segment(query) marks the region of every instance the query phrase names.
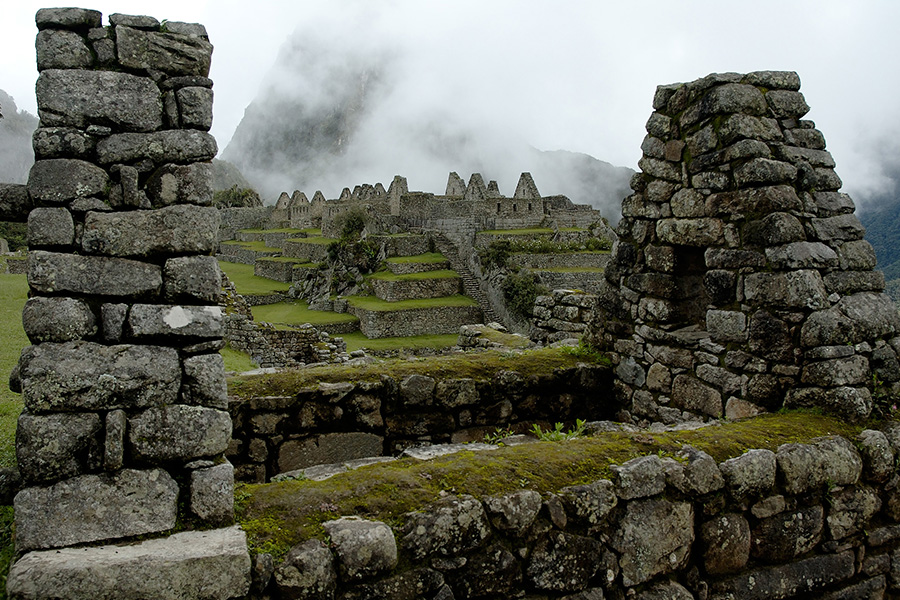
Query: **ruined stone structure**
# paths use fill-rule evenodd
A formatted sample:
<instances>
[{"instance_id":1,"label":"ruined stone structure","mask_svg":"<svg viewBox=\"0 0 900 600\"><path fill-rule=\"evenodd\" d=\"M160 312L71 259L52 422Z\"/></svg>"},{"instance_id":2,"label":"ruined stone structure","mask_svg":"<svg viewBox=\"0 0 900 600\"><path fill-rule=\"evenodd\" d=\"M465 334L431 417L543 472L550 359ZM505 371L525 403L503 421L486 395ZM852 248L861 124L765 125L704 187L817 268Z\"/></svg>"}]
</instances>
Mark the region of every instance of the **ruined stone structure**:
<instances>
[{"instance_id":1,"label":"ruined stone structure","mask_svg":"<svg viewBox=\"0 0 900 600\"><path fill-rule=\"evenodd\" d=\"M758 72L747 74L714 74L690 83L660 86L656 93L639 164L642 170L631 181L635 193L624 200L618 238L606 275L609 285L601 296L596 328L599 339L618 354L617 389L636 419L671 423L687 419L748 415L762 408L817 406L857 419L870 415L874 395L894 393L900 374L896 353L900 346L900 315L884 291L884 276L874 269L875 255L854 212L853 200L839 191L841 184L823 136L811 121L801 120L809 109L800 90L799 76L791 72Z\"/></svg>"},{"instance_id":2,"label":"ruined stone structure","mask_svg":"<svg viewBox=\"0 0 900 600\"><path fill-rule=\"evenodd\" d=\"M250 563L243 532L232 527L160 537L124 548L107 546L73 549L67 547L166 535L175 528L226 526L233 521L233 469L224 456L231 434L222 357L223 314L217 304L221 283L216 258L218 212L211 206L210 161L216 153L216 142L208 133L212 115L212 81L207 78L212 51L204 26L115 13L103 28L99 11L72 9L41 9L37 14L37 100L41 124L34 136L35 161L26 189L34 206L28 217L30 297L22 319L32 345L24 350L12 381L22 392L25 408L18 422L16 450L24 487L15 498L16 550L20 556L8 576L12 598L172 597L172 588L201 590L204 598L232 598L248 592Z\"/></svg>"}]
</instances>

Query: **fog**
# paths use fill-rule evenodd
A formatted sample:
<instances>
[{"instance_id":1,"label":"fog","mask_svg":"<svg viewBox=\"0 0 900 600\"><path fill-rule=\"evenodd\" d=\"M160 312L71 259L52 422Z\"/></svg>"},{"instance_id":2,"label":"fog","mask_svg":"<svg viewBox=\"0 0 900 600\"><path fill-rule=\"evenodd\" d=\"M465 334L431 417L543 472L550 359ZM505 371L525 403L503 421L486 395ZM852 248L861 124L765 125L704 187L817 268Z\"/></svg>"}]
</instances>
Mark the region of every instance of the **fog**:
<instances>
[{"instance_id":1,"label":"fog","mask_svg":"<svg viewBox=\"0 0 900 600\"><path fill-rule=\"evenodd\" d=\"M351 55L384 66L353 134L352 147L340 155L349 170L313 184L334 161L309 169L307 192L319 186L331 197L343 186L388 180L398 172L408 176L411 188L441 192L451 167L465 177L473 170L482 170L486 179L498 179L502 193L511 194L519 171L528 169L530 149L581 152L616 165L635 168L655 85L692 80L711 72L780 69L799 71L812 118L825 135L847 190L864 211L868 200L891 191L898 161L896 151L900 106L896 101L900 80L890 72L900 47L895 28L900 19L900 4L889 0L805 0L789 2L761 0L752 4L706 0L676 3L654 0L613 3L584 0L509 0L440 2L424 0L346 1L211 1L126 0L92 5L105 13L122 12L205 23L216 48L211 76L215 80L216 114L213 130L222 149L227 148L246 108L255 100L276 92L285 98L300 97L311 106L327 106L335 92L275 61L285 41L314 41L320 45L319 65L306 65L311 75ZM24 1L4 7L5 36L0 42L0 84L21 106L34 113L33 13L42 3ZM292 180L279 169L266 184L291 191ZM534 174L543 194L559 193L552 183ZM429 154L450 155L455 165L436 164ZM290 116L262 114L261 119Z\"/></svg>"}]
</instances>

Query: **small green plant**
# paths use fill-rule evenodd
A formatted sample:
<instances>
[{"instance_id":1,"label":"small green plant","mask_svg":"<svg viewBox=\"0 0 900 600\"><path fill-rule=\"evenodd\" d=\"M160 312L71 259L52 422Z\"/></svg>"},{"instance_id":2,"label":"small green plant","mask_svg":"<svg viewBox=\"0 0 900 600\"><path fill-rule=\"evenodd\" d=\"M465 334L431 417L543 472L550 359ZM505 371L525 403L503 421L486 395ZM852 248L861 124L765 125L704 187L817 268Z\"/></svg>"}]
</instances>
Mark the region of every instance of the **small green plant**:
<instances>
[{"instance_id":1,"label":"small green plant","mask_svg":"<svg viewBox=\"0 0 900 600\"><path fill-rule=\"evenodd\" d=\"M484 442L490 444L501 444L503 439L516 434L511 427L507 426L508 427L497 427L494 432L485 434L484 438Z\"/></svg>"},{"instance_id":2,"label":"small green plant","mask_svg":"<svg viewBox=\"0 0 900 600\"><path fill-rule=\"evenodd\" d=\"M586 423L583 419L576 419L575 427L568 431L564 431L564 425L560 422L555 423L553 429L549 429L545 431L538 424L534 424L532 428L532 433L541 441L561 441L573 439L583 436Z\"/></svg>"},{"instance_id":3,"label":"small green plant","mask_svg":"<svg viewBox=\"0 0 900 600\"><path fill-rule=\"evenodd\" d=\"M590 362L597 363L608 363L609 359L605 354L588 342L585 342L582 338L577 346L564 347L562 351L574 357Z\"/></svg>"},{"instance_id":4,"label":"small green plant","mask_svg":"<svg viewBox=\"0 0 900 600\"><path fill-rule=\"evenodd\" d=\"M350 241L358 239L363 230L364 230L369 218L365 210L361 208L353 208L340 213L334 217L333 223L339 234L341 241Z\"/></svg>"}]
</instances>

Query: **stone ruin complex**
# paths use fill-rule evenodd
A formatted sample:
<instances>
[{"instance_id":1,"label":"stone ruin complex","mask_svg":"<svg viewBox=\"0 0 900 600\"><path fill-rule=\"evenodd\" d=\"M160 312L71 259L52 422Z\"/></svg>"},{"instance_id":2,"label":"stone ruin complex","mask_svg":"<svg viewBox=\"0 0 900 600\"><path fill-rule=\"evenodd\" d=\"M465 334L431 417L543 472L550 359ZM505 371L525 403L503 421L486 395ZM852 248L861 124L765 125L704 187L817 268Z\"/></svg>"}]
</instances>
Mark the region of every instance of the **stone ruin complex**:
<instances>
[{"instance_id":1,"label":"stone ruin complex","mask_svg":"<svg viewBox=\"0 0 900 600\"><path fill-rule=\"evenodd\" d=\"M866 418L873 409L873 394L884 402L896 395L900 374L896 353L900 348L900 316L884 290L884 274L874 270L876 259L848 195L840 192L841 182L823 136L811 121L801 119L809 110L795 72L758 72L745 75L717 73L690 83L658 87L639 165L642 171L632 178L633 194L622 201L622 218L596 320L597 340L618 354L617 392L636 420L672 422L700 418L739 417L781 407L820 407L852 419Z\"/></svg>"},{"instance_id":2,"label":"stone ruin complex","mask_svg":"<svg viewBox=\"0 0 900 600\"><path fill-rule=\"evenodd\" d=\"M168 598L172 587L197 590L196 597L225 598L248 590L250 564L244 533L233 526L233 468L223 456L232 435L222 357L223 314L217 303L222 283L215 258L219 214L211 205L210 162L218 148L208 132L212 116L212 82L208 77L212 49L204 26L115 14L104 28L97 10L43 9L37 12L37 97L40 125L34 136L35 161L26 189L34 206L28 216L30 298L24 308L23 323L32 345L24 349L12 381L22 392L25 408L18 421L16 451L24 488L14 497L17 560L9 575L9 596L33 598L37 588L68 598ZM125 547L95 544L134 539L138 535L156 539Z\"/></svg>"},{"instance_id":3,"label":"stone ruin complex","mask_svg":"<svg viewBox=\"0 0 900 600\"><path fill-rule=\"evenodd\" d=\"M243 532L227 525L233 520L233 466L224 458L233 433L221 357L223 318L217 303L222 282L215 261L219 215L211 205L208 163L217 151L209 130L212 94L208 71L212 48L201 25L114 14L103 28L99 12L73 8L38 11L38 102L41 124L34 138L36 161L26 189L0 194L0 216L28 206L30 296L22 318L30 341L10 382L25 399L15 444L24 487L15 498L17 559L7 580L10 598L349 598L420 597L439 599L495 597L683 599L882 598L900 588L900 497L895 458L900 451L900 427L864 431L854 443L836 436L747 453L717 464L707 453L685 446L677 460L648 455L612 467L613 477L543 495L528 489L483 499L450 496L403 518L395 533L387 524L350 517L324 523L331 545L311 539L294 547L277 567L261 553L251 562ZM842 193L821 133L801 117L808 111L795 73L722 74L658 89L632 197L625 199L619 237L588 335L615 350L614 389L628 419L669 422L745 414L782 405L820 407L857 420L897 390L900 318L888 299L849 197ZM439 399L459 407L478 395L420 375L399 385L399 394L440 410ZM497 204L496 187L451 178L447 196L466 202L471 189L484 189L484 208ZM538 306L582 310L583 299L555 293ZM359 390L351 383L321 386L308 393L352 398ZM257 408L280 410L294 397L260 398ZM305 449L280 447L278 461L289 464ZM271 467L253 457L253 438L247 455L264 478ZM516 214L537 191L526 189L513 205ZM401 193L411 205L428 206L432 199ZM507 371L495 384L505 386L515 379ZM634 429L604 422L597 429ZM395 573L401 551L406 570Z\"/></svg>"}]
</instances>

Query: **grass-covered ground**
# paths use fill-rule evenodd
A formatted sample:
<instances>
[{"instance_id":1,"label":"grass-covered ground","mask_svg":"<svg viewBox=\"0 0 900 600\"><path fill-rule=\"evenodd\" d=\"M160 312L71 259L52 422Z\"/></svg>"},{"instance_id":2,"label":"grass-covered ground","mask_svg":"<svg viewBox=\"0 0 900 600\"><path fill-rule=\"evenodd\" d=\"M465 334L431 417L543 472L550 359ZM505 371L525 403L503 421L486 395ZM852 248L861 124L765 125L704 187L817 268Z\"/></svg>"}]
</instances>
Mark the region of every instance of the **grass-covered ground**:
<instances>
[{"instance_id":1,"label":"grass-covered ground","mask_svg":"<svg viewBox=\"0 0 900 600\"><path fill-rule=\"evenodd\" d=\"M427 335L370 339L360 332L339 335L346 343L348 352L361 349L380 352L389 351L418 350L428 348L440 349L455 346L458 340L458 334Z\"/></svg>"},{"instance_id":2,"label":"grass-covered ground","mask_svg":"<svg viewBox=\"0 0 900 600\"><path fill-rule=\"evenodd\" d=\"M238 246L245 249L260 252L280 252L280 249L271 247L265 245L265 242L261 241L246 241L248 242L232 240L221 242L221 245L232 246Z\"/></svg>"},{"instance_id":3,"label":"grass-covered ground","mask_svg":"<svg viewBox=\"0 0 900 600\"><path fill-rule=\"evenodd\" d=\"M374 311L390 311L442 307L461 307L478 306L477 301L467 296L457 295L437 298L405 300L393 302L384 301L374 296L349 296L345 298L351 306Z\"/></svg>"},{"instance_id":4,"label":"grass-covered ground","mask_svg":"<svg viewBox=\"0 0 900 600\"><path fill-rule=\"evenodd\" d=\"M0 274L0 466L7 467L15 465L14 435L17 418L22 408L21 396L10 391L7 384L10 373L17 362L22 349L29 344L22 327L21 312L27 298L28 287L25 275Z\"/></svg>"},{"instance_id":5,"label":"grass-covered ground","mask_svg":"<svg viewBox=\"0 0 900 600\"><path fill-rule=\"evenodd\" d=\"M334 238L329 238L318 236L311 236L304 238L291 238L284 240L287 242L292 242L309 244L324 245L330 244L339 241L338 239Z\"/></svg>"},{"instance_id":6,"label":"grass-covered ground","mask_svg":"<svg viewBox=\"0 0 900 600\"><path fill-rule=\"evenodd\" d=\"M255 275L253 265L248 265L240 263L234 263L223 261L219 261L219 265L221 269L228 277L233 282L238 293L242 295L268 295L274 293L286 292L290 287L291 284L276 281L271 279L260 277Z\"/></svg>"},{"instance_id":7,"label":"grass-covered ground","mask_svg":"<svg viewBox=\"0 0 900 600\"><path fill-rule=\"evenodd\" d=\"M255 369L259 366L252 361L251 357L245 353L239 351L229 346L227 346L219 352L223 356L226 372L245 372Z\"/></svg>"},{"instance_id":8,"label":"grass-covered ground","mask_svg":"<svg viewBox=\"0 0 900 600\"><path fill-rule=\"evenodd\" d=\"M255 321L268 323L294 325L308 323L318 326L325 326L336 323L358 322L358 318L350 314L311 310L308 307L308 303L302 300L293 300L274 304L256 306L251 308L252 313Z\"/></svg>"},{"instance_id":9,"label":"grass-covered ground","mask_svg":"<svg viewBox=\"0 0 900 600\"><path fill-rule=\"evenodd\" d=\"M404 256L392 257L385 260L389 263L400 264L416 263L431 264L445 262L448 260L441 253L437 252L423 254L410 256Z\"/></svg>"},{"instance_id":10,"label":"grass-covered ground","mask_svg":"<svg viewBox=\"0 0 900 600\"><path fill-rule=\"evenodd\" d=\"M376 279L388 281L410 281L421 280L440 279L459 278L459 274L456 271L444 269L445 270L424 271L426 272L396 275L388 271L379 271L369 276L370 279Z\"/></svg>"},{"instance_id":11,"label":"grass-covered ground","mask_svg":"<svg viewBox=\"0 0 900 600\"><path fill-rule=\"evenodd\" d=\"M568 486L588 483L611 476L610 466L640 456L650 455L671 456L687 444L705 451L718 461L738 456L750 448L765 448L774 450L783 443L807 441L821 435L838 434L854 439L863 426L847 424L835 418L804 412L766 415L740 422L715 425L700 430L659 433L609 433L562 442L541 442L477 453L465 452L424 462L410 459L374 465L338 475L322 482L302 481L237 486L236 505L239 522L248 533L251 545L260 551L273 553L278 558L297 542L313 537L325 538L321 523L341 516L356 515L382 521L394 526L401 524L403 514L436 501L442 493L470 494L479 499L525 488L547 494Z\"/></svg>"}]
</instances>

